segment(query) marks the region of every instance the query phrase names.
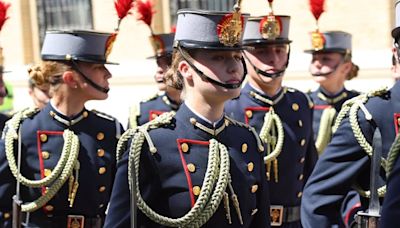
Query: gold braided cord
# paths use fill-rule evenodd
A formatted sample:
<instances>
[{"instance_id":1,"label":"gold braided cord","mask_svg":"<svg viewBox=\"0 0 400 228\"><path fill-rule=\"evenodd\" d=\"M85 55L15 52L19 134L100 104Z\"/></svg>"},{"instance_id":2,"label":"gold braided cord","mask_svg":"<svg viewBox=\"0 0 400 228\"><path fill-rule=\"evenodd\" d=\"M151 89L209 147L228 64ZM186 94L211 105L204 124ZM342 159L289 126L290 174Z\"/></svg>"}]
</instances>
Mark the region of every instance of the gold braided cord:
<instances>
[{"instance_id":1,"label":"gold braided cord","mask_svg":"<svg viewBox=\"0 0 400 228\"><path fill-rule=\"evenodd\" d=\"M330 141L332 136L332 124L334 121L336 113L336 111L334 108L330 107L331 108L324 109L323 114L322 112L317 138L315 142L315 145L319 155L321 155L324 150Z\"/></svg>"},{"instance_id":2,"label":"gold braided cord","mask_svg":"<svg viewBox=\"0 0 400 228\"><path fill-rule=\"evenodd\" d=\"M274 112L273 108L271 107L270 111L265 114L264 119L264 123L262 127L259 135L261 140L265 143L267 143L273 145L274 147L273 151L265 156L264 159L264 163L268 163L274 160L278 157L282 150L284 139L284 131L282 122L278 115ZM277 134L272 133L270 132L275 131L275 127L277 131Z\"/></svg>"},{"instance_id":3,"label":"gold braided cord","mask_svg":"<svg viewBox=\"0 0 400 228\"><path fill-rule=\"evenodd\" d=\"M363 104L367 102L369 98L376 96L380 96L386 93L388 91L384 88L380 89L364 94L360 95L357 97L350 100L351 106L348 108L349 112L349 120L353 133L353 134L360 146L366 153L370 158L373 154L373 147L369 144L362 131L358 121L358 113L359 109L364 107ZM361 196L369 198L370 196L370 192L362 189L356 186L355 189ZM383 197L386 192L386 184L378 189L378 193L379 197ZM387 172L387 161L382 156L381 161L381 165ZM368 113L364 113L367 115Z\"/></svg>"},{"instance_id":4,"label":"gold braided cord","mask_svg":"<svg viewBox=\"0 0 400 228\"><path fill-rule=\"evenodd\" d=\"M137 128L129 128L124 132L118 141L116 149L116 159L117 163L121 159L123 154L126 149L126 145L128 140L137 132Z\"/></svg>"},{"instance_id":5,"label":"gold braided cord","mask_svg":"<svg viewBox=\"0 0 400 228\"><path fill-rule=\"evenodd\" d=\"M15 114L8 124L9 128L5 135L5 150L7 159L11 172L20 184L22 184L28 187L37 188L50 186L44 194L33 202L24 203L22 206L22 212L32 212L44 206L59 190L71 175L74 168L78 160L79 148L79 138L70 130L66 129L63 134L64 144L60 158L51 175L40 180L30 180L23 176L19 171L14 154L14 144L18 139L18 130L22 121L38 112L38 109L25 109Z\"/></svg>"},{"instance_id":6,"label":"gold braided cord","mask_svg":"<svg viewBox=\"0 0 400 228\"><path fill-rule=\"evenodd\" d=\"M363 190L361 187L357 186L352 187L357 191L360 195L361 196L365 198L370 198L371 194L369 190ZM378 195L380 197L384 197L386 193L386 185L383 186L377 189Z\"/></svg>"},{"instance_id":7,"label":"gold braided cord","mask_svg":"<svg viewBox=\"0 0 400 228\"><path fill-rule=\"evenodd\" d=\"M174 113L166 113L161 115L154 120L143 126L134 134L129 153L128 170L128 179L131 191L134 188L137 199L137 207L148 217L153 221L164 226L177 227L200 227L208 221L211 216L215 213L221 202L228 184L230 175L229 172L230 166L228 149L225 146L214 139L210 139L209 152L209 156L207 168L200 194L194 205L188 213L179 218L174 219L159 214L150 208L143 199L139 187L139 169L142 146L145 140L149 140L144 136L143 131L147 131L151 129L157 128L162 125L170 123ZM136 170L136 182L132 183L133 177L131 176L133 167Z\"/></svg>"},{"instance_id":8,"label":"gold braided cord","mask_svg":"<svg viewBox=\"0 0 400 228\"><path fill-rule=\"evenodd\" d=\"M397 135L388 153L386 169L386 175L388 179L390 176L395 162L398 157L400 149L400 136L398 135Z\"/></svg>"}]
</instances>

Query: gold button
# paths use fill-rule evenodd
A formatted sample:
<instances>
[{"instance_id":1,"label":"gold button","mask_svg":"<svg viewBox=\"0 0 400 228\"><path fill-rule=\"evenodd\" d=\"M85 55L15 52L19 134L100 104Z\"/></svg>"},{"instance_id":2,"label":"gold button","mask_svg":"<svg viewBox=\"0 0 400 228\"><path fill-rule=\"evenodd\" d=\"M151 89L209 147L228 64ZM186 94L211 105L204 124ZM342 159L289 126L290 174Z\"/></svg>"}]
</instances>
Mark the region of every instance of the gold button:
<instances>
[{"instance_id":1,"label":"gold button","mask_svg":"<svg viewBox=\"0 0 400 228\"><path fill-rule=\"evenodd\" d=\"M301 182L304 178L304 175L302 174L300 174L298 178Z\"/></svg>"},{"instance_id":2,"label":"gold button","mask_svg":"<svg viewBox=\"0 0 400 228\"><path fill-rule=\"evenodd\" d=\"M228 127L230 123L229 120L225 119L225 126Z\"/></svg>"},{"instance_id":3,"label":"gold button","mask_svg":"<svg viewBox=\"0 0 400 228\"><path fill-rule=\"evenodd\" d=\"M57 115L52 111L49 112L50 116L52 116L53 117Z\"/></svg>"},{"instance_id":4,"label":"gold button","mask_svg":"<svg viewBox=\"0 0 400 228\"><path fill-rule=\"evenodd\" d=\"M10 213L4 213L3 216L4 219L9 219L11 217Z\"/></svg>"},{"instance_id":5,"label":"gold button","mask_svg":"<svg viewBox=\"0 0 400 228\"><path fill-rule=\"evenodd\" d=\"M51 205L46 205L45 208L47 211L53 211L54 209L55 208Z\"/></svg>"},{"instance_id":6,"label":"gold button","mask_svg":"<svg viewBox=\"0 0 400 228\"><path fill-rule=\"evenodd\" d=\"M258 189L258 185L253 185L251 188L251 192L254 193L256 193Z\"/></svg>"},{"instance_id":7,"label":"gold button","mask_svg":"<svg viewBox=\"0 0 400 228\"><path fill-rule=\"evenodd\" d=\"M50 153L46 151L42 151L41 154L42 154L42 158L45 160L49 159L50 155Z\"/></svg>"},{"instance_id":8,"label":"gold button","mask_svg":"<svg viewBox=\"0 0 400 228\"><path fill-rule=\"evenodd\" d=\"M100 132L97 134L97 139L101 141L102 140L104 139L104 133Z\"/></svg>"},{"instance_id":9,"label":"gold button","mask_svg":"<svg viewBox=\"0 0 400 228\"><path fill-rule=\"evenodd\" d=\"M201 189L199 186L194 186L192 190L193 190L193 194L196 196L199 196Z\"/></svg>"},{"instance_id":10,"label":"gold button","mask_svg":"<svg viewBox=\"0 0 400 228\"><path fill-rule=\"evenodd\" d=\"M300 198L301 198L303 193L302 192L298 192L297 197Z\"/></svg>"},{"instance_id":11,"label":"gold button","mask_svg":"<svg viewBox=\"0 0 400 228\"><path fill-rule=\"evenodd\" d=\"M254 113L250 110L247 110L245 113L248 118L252 118L253 114Z\"/></svg>"},{"instance_id":12,"label":"gold button","mask_svg":"<svg viewBox=\"0 0 400 228\"><path fill-rule=\"evenodd\" d=\"M41 142L46 142L48 138L46 134L40 134L40 138Z\"/></svg>"},{"instance_id":13,"label":"gold button","mask_svg":"<svg viewBox=\"0 0 400 228\"><path fill-rule=\"evenodd\" d=\"M242 148L241 148L243 153L246 153L248 149L248 145L245 143L242 144Z\"/></svg>"},{"instance_id":14,"label":"gold button","mask_svg":"<svg viewBox=\"0 0 400 228\"><path fill-rule=\"evenodd\" d=\"M299 105L297 103L293 103L292 105L292 109L295 111L298 111L299 109Z\"/></svg>"},{"instance_id":15,"label":"gold button","mask_svg":"<svg viewBox=\"0 0 400 228\"><path fill-rule=\"evenodd\" d=\"M303 123L302 120L299 120L298 123L299 127L303 127Z\"/></svg>"},{"instance_id":16,"label":"gold button","mask_svg":"<svg viewBox=\"0 0 400 228\"><path fill-rule=\"evenodd\" d=\"M300 143L301 146L304 146L306 144L306 140L304 139L302 139Z\"/></svg>"},{"instance_id":17,"label":"gold button","mask_svg":"<svg viewBox=\"0 0 400 228\"><path fill-rule=\"evenodd\" d=\"M101 186L100 188L99 186L99 192L103 192L107 189L106 188L105 186Z\"/></svg>"},{"instance_id":18,"label":"gold button","mask_svg":"<svg viewBox=\"0 0 400 228\"><path fill-rule=\"evenodd\" d=\"M105 153L104 149L98 149L97 152L97 156L99 157L103 157Z\"/></svg>"},{"instance_id":19,"label":"gold button","mask_svg":"<svg viewBox=\"0 0 400 228\"><path fill-rule=\"evenodd\" d=\"M52 172L51 169L44 169L44 176L46 177L50 176Z\"/></svg>"},{"instance_id":20,"label":"gold button","mask_svg":"<svg viewBox=\"0 0 400 228\"><path fill-rule=\"evenodd\" d=\"M154 113L151 115L152 120L153 119L154 119L158 117L158 115Z\"/></svg>"},{"instance_id":21,"label":"gold button","mask_svg":"<svg viewBox=\"0 0 400 228\"><path fill-rule=\"evenodd\" d=\"M88 112L86 111L84 111L83 114L82 114L85 119L88 115Z\"/></svg>"},{"instance_id":22,"label":"gold button","mask_svg":"<svg viewBox=\"0 0 400 228\"><path fill-rule=\"evenodd\" d=\"M103 208L104 206L104 204L100 204L99 207L99 208Z\"/></svg>"},{"instance_id":23,"label":"gold button","mask_svg":"<svg viewBox=\"0 0 400 228\"><path fill-rule=\"evenodd\" d=\"M99 170L99 174L104 174L106 172L106 168L104 167L100 167Z\"/></svg>"},{"instance_id":24,"label":"gold button","mask_svg":"<svg viewBox=\"0 0 400 228\"><path fill-rule=\"evenodd\" d=\"M193 125L197 123L196 119L194 118L190 118L190 120L189 120L192 125L193 123Z\"/></svg>"},{"instance_id":25,"label":"gold button","mask_svg":"<svg viewBox=\"0 0 400 228\"><path fill-rule=\"evenodd\" d=\"M190 173L191 172L192 173L196 171L196 166L194 164L190 163L187 165L187 167Z\"/></svg>"},{"instance_id":26,"label":"gold button","mask_svg":"<svg viewBox=\"0 0 400 228\"><path fill-rule=\"evenodd\" d=\"M305 161L305 158L303 157L302 157L299 162L302 163L306 162Z\"/></svg>"},{"instance_id":27,"label":"gold button","mask_svg":"<svg viewBox=\"0 0 400 228\"><path fill-rule=\"evenodd\" d=\"M252 172L254 169L254 164L255 163L252 162L248 163L247 167L249 172Z\"/></svg>"},{"instance_id":28,"label":"gold button","mask_svg":"<svg viewBox=\"0 0 400 228\"><path fill-rule=\"evenodd\" d=\"M185 153L189 151L189 145L186 143L182 143L181 146L182 151Z\"/></svg>"}]
</instances>

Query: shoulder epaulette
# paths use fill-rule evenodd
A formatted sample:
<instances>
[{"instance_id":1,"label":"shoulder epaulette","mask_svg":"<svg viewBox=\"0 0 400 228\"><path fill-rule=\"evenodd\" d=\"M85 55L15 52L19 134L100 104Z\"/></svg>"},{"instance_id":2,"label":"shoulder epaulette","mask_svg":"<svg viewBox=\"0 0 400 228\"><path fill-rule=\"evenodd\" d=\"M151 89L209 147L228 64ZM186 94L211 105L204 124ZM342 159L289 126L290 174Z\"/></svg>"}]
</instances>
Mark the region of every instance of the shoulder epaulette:
<instances>
[{"instance_id":1,"label":"shoulder epaulette","mask_svg":"<svg viewBox=\"0 0 400 228\"><path fill-rule=\"evenodd\" d=\"M90 111L92 112L98 116L102 118L103 118L107 119L111 121L115 121L117 119L112 116L103 112L93 109Z\"/></svg>"},{"instance_id":2,"label":"shoulder epaulette","mask_svg":"<svg viewBox=\"0 0 400 228\"><path fill-rule=\"evenodd\" d=\"M314 104L310 96L309 97L309 93L310 91L311 94L311 90L309 90L309 92L308 92L306 93L299 90L295 88L289 87L287 87L287 91L293 93L297 92L303 94L304 94L304 95L307 100L308 105L310 109L314 107Z\"/></svg>"},{"instance_id":3,"label":"shoulder epaulette","mask_svg":"<svg viewBox=\"0 0 400 228\"><path fill-rule=\"evenodd\" d=\"M129 124L128 128L136 128L138 125L138 118L140 115L140 103L135 103L137 104L132 105L129 111L129 116L128 120Z\"/></svg>"},{"instance_id":4,"label":"shoulder epaulette","mask_svg":"<svg viewBox=\"0 0 400 228\"><path fill-rule=\"evenodd\" d=\"M246 128L250 131L251 131L256 140L257 144L257 147L260 152L263 151L264 151L264 147L255 129L247 124L240 122L231 118L227 116L225 116L225 119L230 123L236 126L238 126Z\"/></svg>"},{"instance_id":5,"label":"shoulder epaulette","mask_svg":"<svg viewBox=\"0 0 400 228\"><path fill-rule=\"evenodd\" d=\"M150 96L142 100L141 103L142 103L154 100L159 96L161 95L158 93L154 93L156 94L153 94Z\"/></svg>"},{"instance_id":6,"label":"shoulder epaulette","mask_svg":"<svg viewBox=\"0 0 400 228\"><path fill-rule=\"evenodd\" d=\"M99 110L92 109L91 112L92 112L98 116L105 119L115 122L116 132L116 137L118 140L121 136L122 131L120 122L114 117L110 115L103 112L97 111Z\"/></svg>"}]
</instances>

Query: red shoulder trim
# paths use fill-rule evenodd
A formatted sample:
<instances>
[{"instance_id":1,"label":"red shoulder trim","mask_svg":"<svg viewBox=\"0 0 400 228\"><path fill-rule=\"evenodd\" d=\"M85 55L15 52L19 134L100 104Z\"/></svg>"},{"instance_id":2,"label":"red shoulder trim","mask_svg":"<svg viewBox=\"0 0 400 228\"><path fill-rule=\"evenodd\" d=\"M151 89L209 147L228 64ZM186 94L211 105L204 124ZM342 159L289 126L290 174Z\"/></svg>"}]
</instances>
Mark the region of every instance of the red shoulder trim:
<instances>
[{"instance_id":1,"label":"red shoulder trim","mask_svg":"<svg viewBox=\"0 0 400 228\"><path fill-rule=\"evenodd\" d=\"M245 123L248 124L249 124L249 118L246 114L247 111L252 111L252 112L256 111L257 113L257 111L268 112L270 108L271 107L266 107L257 106L253 107L246 107L245 110L244 115L245 119Z\"/></svg>"}]
</instances>

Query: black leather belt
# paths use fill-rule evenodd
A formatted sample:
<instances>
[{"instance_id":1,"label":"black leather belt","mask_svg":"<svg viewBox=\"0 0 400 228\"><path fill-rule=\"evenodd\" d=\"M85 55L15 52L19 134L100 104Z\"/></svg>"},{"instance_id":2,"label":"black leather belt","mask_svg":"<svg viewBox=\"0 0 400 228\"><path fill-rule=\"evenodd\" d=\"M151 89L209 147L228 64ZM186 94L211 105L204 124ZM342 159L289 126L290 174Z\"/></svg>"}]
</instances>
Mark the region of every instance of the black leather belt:
<instances>
[{"instance_id":1,"label":"black leather belt","mask_svg":"<svg viewBox=\"0 0 400 228\"><path fill-rule=\"evenodd\" d=\"M104 218L100 217L95 217L90 218L79 215L66 215L64 216L44 217L40 217L32 216L29 221L29 224L23 224L22 227L27 227L31 228L36 227L45 228L49 227L72 228L102 228L103 226Z\"/></svg>"},{"instance_id":2,"label":"black leather belt","mask_svg":"<svg viewBox=\"0 0 400 228\"><path fill-rule=\"evenodd\" d=\"M270 208L270 216L271 226L280 226L284 223L288 223L300 221L300 206L288 207L287 207L280 205L271 205Z\"/></svg>"}]
</instances>

